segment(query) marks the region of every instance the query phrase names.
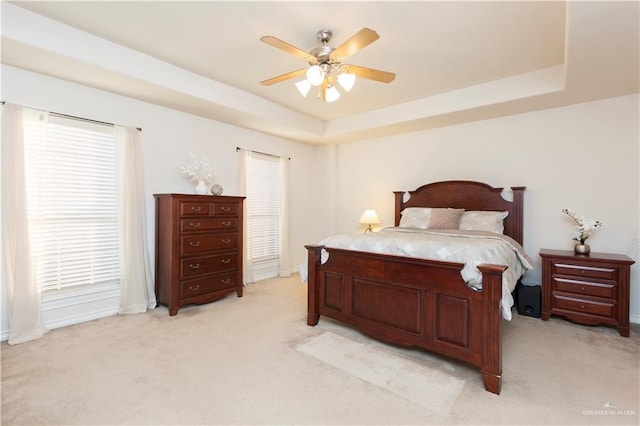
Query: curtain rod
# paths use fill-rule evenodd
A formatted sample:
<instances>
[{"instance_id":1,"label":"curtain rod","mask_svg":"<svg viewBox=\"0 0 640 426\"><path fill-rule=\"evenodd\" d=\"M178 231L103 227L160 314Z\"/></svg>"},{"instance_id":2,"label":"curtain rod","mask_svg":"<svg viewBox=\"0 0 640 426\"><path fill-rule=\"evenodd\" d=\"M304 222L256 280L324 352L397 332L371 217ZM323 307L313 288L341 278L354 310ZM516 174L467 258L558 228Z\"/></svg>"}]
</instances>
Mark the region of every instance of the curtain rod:
<instances>
[{"instance_id":1,"label":"curtain rod","mask_svg":"<svg viewBox=\"0 0 640 426\"><path fill-rule=\"evenodd\" d=\"M272 154L258 151L252 150L246 150L248 151L259 154L272 157L279 158L285 158L289 160L291 160L291 157L284 157L277 155ZM236 152L237 152L244 149L240 147L236 147Z\"/></svg>"},{"instance_id":2,"label":"curtain rod","mask_svg":"<svg viewBox=\"0 0 640 426\"><path fill-rule=\"evenodd\" d=\"M116 126L114 125L116 124L107 122L80 117L61 113L49 111L49 113L58 116L67 118L72 119L88 122L105 125L112 126ZM137 131L142 131L142 127L136 127ZM0 101L1 104L4 105L6 101Z\"/></svg>"}]
</instances>

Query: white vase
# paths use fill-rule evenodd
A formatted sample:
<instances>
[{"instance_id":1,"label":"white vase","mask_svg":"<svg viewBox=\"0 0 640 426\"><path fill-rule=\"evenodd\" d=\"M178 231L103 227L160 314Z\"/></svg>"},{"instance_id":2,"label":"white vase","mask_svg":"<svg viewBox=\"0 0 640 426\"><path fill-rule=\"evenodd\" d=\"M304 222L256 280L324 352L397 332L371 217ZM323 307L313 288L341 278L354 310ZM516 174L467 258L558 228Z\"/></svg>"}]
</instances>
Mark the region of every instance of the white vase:
<instances>
[{"instance_id":1,"label":"white vase","mask_svg":"<svg viewBox=\"0 0 640 426\"><path fill-rule=\"evenodd\" d=\"M197 185L195 186L195 190L196 194L203 195L207 193L208 192L208 188L204 181L198 181Z\"/></svg>"}]
</instances>

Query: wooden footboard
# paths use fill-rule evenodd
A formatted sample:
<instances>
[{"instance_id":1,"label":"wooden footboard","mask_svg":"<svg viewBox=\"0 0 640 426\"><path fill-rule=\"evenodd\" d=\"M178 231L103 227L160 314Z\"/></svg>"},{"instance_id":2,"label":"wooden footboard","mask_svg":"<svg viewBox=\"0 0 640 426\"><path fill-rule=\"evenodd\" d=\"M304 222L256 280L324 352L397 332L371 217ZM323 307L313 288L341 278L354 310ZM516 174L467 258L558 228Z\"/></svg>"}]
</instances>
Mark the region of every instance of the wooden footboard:
<instances>
[{"instance_id":1,"label":"wooden footboard","mask_svg":"<svg viewBox=\"0 0 640 426\"><path fill-rule=\"evenodd\" d=\"M483 291L475 291L467 286L460 276L463 264L327 248L329 260L321 264L321 254L324 246L308 244L308 325L315 326L322 315L350 324L374 338L398 345L419 347L478 366L482 372L486 390L499 395L501 388L501 322L502 274L507 267L498 265L482 265L478 267L482 274Z\"/></svg>"}]
</instances>

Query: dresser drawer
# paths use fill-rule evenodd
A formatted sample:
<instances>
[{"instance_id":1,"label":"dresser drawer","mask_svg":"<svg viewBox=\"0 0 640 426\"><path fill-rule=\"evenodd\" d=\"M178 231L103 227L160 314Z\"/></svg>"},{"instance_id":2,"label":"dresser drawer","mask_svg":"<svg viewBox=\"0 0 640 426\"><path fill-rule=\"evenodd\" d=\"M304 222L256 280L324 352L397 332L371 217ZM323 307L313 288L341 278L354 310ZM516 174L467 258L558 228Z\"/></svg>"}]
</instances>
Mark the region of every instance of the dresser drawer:
<instances>
[{"instance_id":1,"label":"dresser drawer","mask_svg":"<svg viewBox=\"0 0 640 426\"><path fill-rule=\"evenodd\" d=\"M181 269L180 274L181 278L188 278L210 273L221 272L227 270L235 269L237 266L237 253L227 253L223 254L208 256L204 256L181 260Z\"/></svg>"},{"instance_id":2,"label":"dresser drawer","mask_svg":"<svg viewBox=\"0 0 640 426\"><path fill-rule=\"evenodd\" d=\"M237 233L221 233L219 234L214 234L190 236L181 237L181 254L186 255L195 254L215 250L221 250L236 249L238 246L238 238Z\"/></svg>"},{"instance_id":3,"label":"dresser drawer","mask_svg":"<svg viewBox=\"0 0 640 426\"><path fill-rule=\"evenodd\" d=\"M559 291L592 296L614 299L616 298L616 286L615 282L592 282L568 279L565 278L553 277L554 289Z\"/></svg>"},{"instance_id":4,"label":"dresser drawer","mask_svg":"<svg viewBox=\"0 0 640 426\"><path fill-rule=\"evenodd\" d=\"M615 314L615 302L611 301L598 301L582 299L565 295L557 294L552 294L552 307L578 313L589 314L612 318Z\"/></svg>"},{"instance_id":5,"label":"dresser drawer","mask_svg":"<svg viewBox=\"0 0 640 426\"><path fill-rule=\"evenodd\" d=\"M567 275L610 280L616 280L616 269L611 267L599 267L581 264L575 264L559 262L554 262L553 274Z\"/></svg>"},{"instance_id":6,"label":"dresser drawer","mask_svg":"<svg viewBox=\"0 0 640 426\"><path fill-rule=\"evenodd\" d=\"M227 229L236 229L238 224L238 218L216 218L206 219L194 218L192 219L184 219L180 221L180 226L181 232L188 232L207 231Z\"/></svg>"},{"instance_id":7,"label":"dresser drawer","mask_svg":"<svg viewBox=\"0 0 640 426\"><path fill-rule=\"evenodd\" d=\"M212 213L212 208L211 203L205 202L180 202L179 206L180 216L208 216Z\"/></svg>"},{"instance_id":8,"label":"dresser drawer","mask_svg":"<svg viewBox=\"0 0 640 426\"><path fill-rule=\"evenodd\" d=\"M238 203L214 203L213 208L213 215L238 215Z\"/></svg>"},{"instance_id":9,"label":"dresser drawer","mask_svg":"<svg viewBox=\"0 0 640 426\"><path fill-rule=\"evenodd\" d=\"M237 286L237 275L235 271L233 271L226 273L213 275L187 281L182 281L180 284L180 299L186 299L221 290L232 289Z\"/></svg>"}]
</instances>

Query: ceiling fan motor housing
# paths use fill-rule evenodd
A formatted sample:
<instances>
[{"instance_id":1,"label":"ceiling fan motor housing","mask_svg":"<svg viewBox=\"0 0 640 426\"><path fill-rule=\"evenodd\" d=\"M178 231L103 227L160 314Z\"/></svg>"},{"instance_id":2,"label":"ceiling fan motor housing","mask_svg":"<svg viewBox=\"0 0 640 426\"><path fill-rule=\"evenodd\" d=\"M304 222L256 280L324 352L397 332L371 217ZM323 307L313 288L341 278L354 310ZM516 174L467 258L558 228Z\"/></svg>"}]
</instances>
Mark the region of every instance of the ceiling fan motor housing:
<instances>
[{"instance_id":1,"label":"ceiling fan motor housing","mask_svg":"<svg viewBox=\"0 0 640 426\"><path fill-rule=\"evenodd\" d=\"M308 53L316 57L319 64L331 63L330 54L336 49L328 45L332 37L332 33L329 29L324 29L317 32L317 38L321 45L315 48Z\"/></svg>"}]
</instances>

